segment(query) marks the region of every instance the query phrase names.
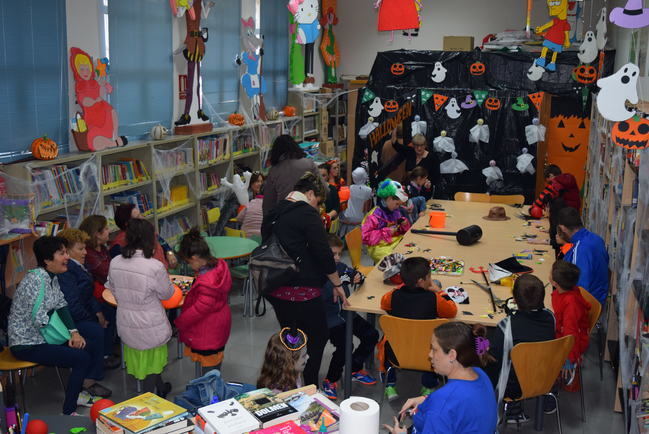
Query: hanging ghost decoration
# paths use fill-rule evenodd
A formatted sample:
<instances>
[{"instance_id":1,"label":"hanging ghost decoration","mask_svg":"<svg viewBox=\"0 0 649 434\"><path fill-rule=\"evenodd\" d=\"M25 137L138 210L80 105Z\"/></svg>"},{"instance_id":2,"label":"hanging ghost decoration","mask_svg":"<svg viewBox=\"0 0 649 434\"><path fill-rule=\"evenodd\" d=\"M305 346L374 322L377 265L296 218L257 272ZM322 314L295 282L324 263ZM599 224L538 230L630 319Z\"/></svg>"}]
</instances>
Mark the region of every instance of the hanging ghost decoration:
<instances>
[{"instance_id":1,"label":"hanging ghost decoration","mask_svg":"<svg viewBox=\"0 0 649 434\"><path fill-rule=\"evenodd\" d=\"M489 143L490 133L488 125L485 124L483 119L479 118L477 121L476 125L470 129L469 141L473 143L477 143L482 142Z\"/></svg>"},{"instance_id":2,"label":"hanging ghost decoration","mask_svg":"<svg viewBox=\"0 0 649 434\"><path fill-rule=\"evenodd\" d=\"M535 169L532 163L534 156L529 153L527 148L523 148L521 155L517 156L517 162L516 166L522 175L523 174L527 173L531 175L535 174Z\"/></svg>"},{"instance_id":3,"label":"hanging ghost decoration","mask_svg":"<svg viewBox=\"0 0 649 434\"><path fill-rule=\"evenodd\" d=\"M420 116L419 115L415 115L414 120L411 124L411 136L413 137L417 134L421 134L425 136L426 135L427 127L427 123L426 121L422 121Z\"/></svg>"},{"instance_id":4,"label":"hanging ghost decoration","mask_svg":"<svg viewBox=\"0 0 649 434\"><path fill-rule=\"evenodd\" d=\"M450 100L445 109L448 117L452 119L456 119L460 117L461 115L461 110L455 98L450 98Z\"/></svg>"},{"instance_id":5,"label":"hanging ghost decoration","mask_svg":"<svg viewBox=\"0 0 649 434\"><path fill-rule=\"evenodd\" d=\"M546 127L540 124L540 120L537 118L532 119L532 124L525 127L525 133L528 144L532 145L536 143L545 141Z\"/></svg>"},{"instance_id":6,"label":"hanging ghost decoration","mask_svg":"<svg viewBox=\"0 0 649 434\"><path fill-rule=\"evenodd\" d=\"M540 66L535 63L534 62L528 70L527 75L527 76L529 80L533 81L537 81L541 79L545 70L544 68Z\"/></svg>"},{"instance_id":7,"label":"hanging ghost decoration","mask_svg":"<svg viewBox=\"0 0 649 434\"><path fill-rule=\"evenodd\" d=\"M240 205L246 206L249 202L248 189L252 173L245 171L243 174L243 181L241 176L234 174L232 183L230 183L226 177L221 178L221 184L232 189L235 194Z\"/></svg>"},{"instance_id":8,"label":"hanging ghost decoration","mask_svg":"<svg viewBox=\"0 0 649 434\"><path fill-rule=\"evenodd\" d=\"M482 173L486 178L486 183L490 188L497 182L503 180L503 175L501 169L497 167L496 162L492 159L489 163L489 167L482 169Z\"/></svg>"},{"instance_id":9,"label":"hanging ghost decoration","mask_svg":"<svg viewBox=\"0 0 649 434\"><path fill-rule=\"evenodd\" d=\"M435 151L440 153L447 152L455 152L455 147L453 138L447 137L447 133L444 129L440 132L440 136L436 137L433 141L433 147Z\"/></svg>"},{"instance_id":10,"label":"hanging ghost decoration","mask_svg":"<svg viewBox=\"0 0 649 434\"><path fill-rule=\"evenodd\" d=\"M457 155L456 151L451 153L451 158L444 161L440 164L440 174L455 174L464 172L469 170L465 163L458 159L457 160Z\"/></svg>"},{"instance_id":11,"label":"hanging ghost decoration","mask_svg":"<svg viewBox=\"0 0 649 434\"><path fill-rule=\"evenodd\" d=\"M360 128L359 133L359 137L363 139L366 139L369 134L375 129L379 126L379 123L374 121L374 118L370 116L368 119L367 123Z\"/></svg>"},{"instance_id":12,"label":"hanging ghost decoration","mask_svg":"<svg viewBox=\"0 0 649 434\"><path fill-rule=\"evenodd\" d=\"M369 107L368 114L372 117L376 119L380 116L384 108L379 97L375 97L372 103Z\"/></svg>"},{"instance_id":13,"label":"hanging ghost decoration","mask_svg":"<svg viewBox=\"0 0 649 434\"><path fill-rule=\"evenodd\" d=\"M607 8L603 7L600 12L600 14L596 26L596 41L598 50L604 50L607 42Z\"/></svg>"},{"instance_id":14,"label":"hanging ghost decoration","mask_svg":"<svg viewBox=\"0 0 649 434\"><path fill-rule=\"evenodd\" d=\"M597 45L595 33L592 31L586 31L583 42L580 46L579 51L577 55L579 59L582 64L589 64L593 62L597 57L598 53Z\"/></svg>"},{"instance_id":15,"label":"hanging ghost decoration","mask_svg":"<svg viewBox=\"0 0 649 434\"><path fill-rule=\"evenodd\" d=\"M597 107L600 113L604 118L615 122L627 120L636 114L636 110L627 108L626 101L628 101L632 104L638 104L637 82L639 74L639 68L635 65L631 63L627 63L612 75L598 80L597 85L601 88L596 99Z\"/></svg>"},{"instance_id":16,"label":"hanging ghost decoration","mask_svg":"<svg viewBox=\"0 0 649 434\"><path fill-rule=\"evenodd\" d=\"M431 77L432 81L436 83L440 83L444 81L446 77L447 71L447 69L443 66L441 62L437 61L436 63L435 61L433 72L432 70Z\"/></svg>"}]
</instances>

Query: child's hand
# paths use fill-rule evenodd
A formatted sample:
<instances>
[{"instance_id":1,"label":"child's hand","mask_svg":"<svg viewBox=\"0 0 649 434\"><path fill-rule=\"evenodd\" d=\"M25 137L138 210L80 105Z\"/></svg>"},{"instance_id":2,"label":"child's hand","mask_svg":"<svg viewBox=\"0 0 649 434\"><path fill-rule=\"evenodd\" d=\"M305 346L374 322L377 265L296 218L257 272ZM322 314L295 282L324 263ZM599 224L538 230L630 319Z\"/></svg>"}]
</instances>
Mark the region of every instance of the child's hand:
<instances>
[{"instance_id":1,"label":"child's hand","mask_svg":"<svg viewBox=\"0 0 649 434\"><path fill-rule=\"evenodd\" d=\"M407 429L400 424L399 420L395 417L394 418L394 426L391 426L387 424L383 424L384 429L385 429L392 434L403 434L407 433Z\"/></svg>"},{"instance_id":2,"label":"child's hand","mask_svg":"<svg viewBox=\"0 0 649 434\"><path fill-rule=\"evenodd\" d=\"M360 283L362 279L361 273L357 272L354 276L353 279L353 283L356 284Z\"/></svg>"},{"instance_id":3,"label":"child's hand","mask_svg":"<svg viewBox=\"0 0 649 434\"><path fill-rule=\"evenodd\" d=\"M340 299L341 303L342 301L342 306L345 307L349 306L349 303L346 297L344 290L341 286L335 286L333 289L333 297L334 303L338 303Z\"/></svg>"}]
</instances>

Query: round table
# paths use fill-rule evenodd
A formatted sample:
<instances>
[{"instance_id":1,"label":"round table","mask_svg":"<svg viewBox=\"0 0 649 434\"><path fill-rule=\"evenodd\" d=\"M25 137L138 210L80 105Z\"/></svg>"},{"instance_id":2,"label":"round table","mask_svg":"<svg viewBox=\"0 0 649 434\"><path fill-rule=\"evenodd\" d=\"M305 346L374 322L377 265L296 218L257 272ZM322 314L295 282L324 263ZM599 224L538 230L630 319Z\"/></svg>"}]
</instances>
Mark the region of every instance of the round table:
<instances>
[{"instance_id":1,"label":"round table","mask_svg":"<svg viewBox=\"0 0 649 434\"><path fill-rule=\"evenodd\" d=\"M205 239L210 248L212 255L216 258L228 260L231 259L241 258L250 255L255 248L259 246L259 243L251 239L238 237L220 236L213 236L207 237Z\"/></svg>"}]
</instances>

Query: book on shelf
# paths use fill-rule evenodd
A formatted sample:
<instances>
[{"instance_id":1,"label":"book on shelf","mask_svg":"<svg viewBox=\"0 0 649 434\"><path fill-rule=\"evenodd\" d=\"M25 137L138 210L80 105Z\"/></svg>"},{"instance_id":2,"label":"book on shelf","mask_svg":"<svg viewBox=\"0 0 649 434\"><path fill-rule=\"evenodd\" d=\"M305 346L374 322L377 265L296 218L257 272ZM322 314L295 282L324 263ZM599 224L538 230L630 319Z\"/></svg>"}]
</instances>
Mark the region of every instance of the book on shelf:
<instances>
[{"instance_id":1,"label":"book on shelf","mask_svg":"<svg viewBox=\"0 0 649 434\"><path fill-rule=\"evenodd\" d=\"M152 393L149 392L116 404L100 411L100 417L123 430L128 434L142 434L146 433L157 434L176 433L186 428L191 424L189 413L183 408Z\"/></svg>"},{"instance_id":2,"label":"book on shelf","mask_svg":"<svg viewBox=\"0 0 649 434\"><path fill-rule=\"evenodd\" d=\"M193 157L192 155L193 149L189 147L181 147L171 150L156 150L154 155L157 170L179 170L185 167L193 167Z\"/></svg>"},{"instance_id":3,"label":"book on shelf","mask_svg":"<svg viewBox=\"0 0 649 434\"><path fill-rule=\"evenodd\" d=\"M254 146L253 136L249 134L243 134L236 137L233 144L232 149L232 155L239 155L246 152L250 152L253 150Z\"/></svg>"},{"instance_id":4,"label":"book on shelf","mask_svg":"<svg viewBox=\"0 0 649 434\"><path fill-rule=\"evenodd\" d=\"M157 198L158 212L163 211L174 208L174 207L183 205L189 202L189 189L187 185L180 185L169 188L168 197L166 191L161 191L157 193Z\"/></svg>"},{"instance_id":5,"label":"book on shelf","mask_svg":"<svg viewBox=\"0 0 649 434\"><path fill-rule=\"evenodd\" d=\"M230 155L230 141L228 135L220 135L218 136L211 136L198 139L198 146L199 164L206 164L228 159Z\"/></svg>"},{"instance_id":6,"label":"book on shelf","mask_svg":"<svg viewBox=\"0 0 649 434\"><path fill-rule=\"evenodd\" d=\"M270 389L263 388L239 395L235 399L254 416L259 420L262 428L278 424L290 420L298 420L300 413L296 409L282 399L277 397Z\"/></svg>"},{"instance_id":7,"label":"book on shelf","mask_svg":"<svg viewBox=\"0 0 649 434\"><path fill-rule=\"evenodd\" d=\"M113 194L109 196L110 199L113 203L114 208L120 204L129 203L135 205L140 211L143 215L147 215L153 212L153 204L150 199L148 194L140 191L135 190L131 190Z\"/></svg>"},{"instance_id":8,"label":"book on shelf","mask_svg":"<svg viewBox=\"0 0 649 434\"><path fill-rule=\"evenodd\" d=\"M166 240L171 246L175 245L185 233L187 233L191 227L190 221L187 216L179 215L162 219L160 223L160 236Z\"/></svg>"},{"instance_id":9,"label":"book on shelf","mask_svg":"<svg viewBox=\"0 0 649 434\"><path fill-rule=\"evenodd\" d=\"M235 399L233 398L206 406L198 409L197 424L205 434L234 434L243 433L255 430L260 427L260 422Z\"/></svg>"},{"instance_id":10,"label":"book on shelf","mask_svg":"<svg viewBox=\"0 0 649 434\"><path fill-rule=\"evenodd\" d=\"M32 183L35 195L35 200L38 209L60 205L67 199L66 196L77 195L81 193L80 176L80 171L79 167L69 167L66 165L54 165L47 168L41 168L32 170Z\"/></svg>"},{"instance_id":11,"label":"book on shelf","mask_svg":"<svg viewBox=\"0 0 649 434\"><path fill-rule=\"evenodd\" d=\"M257 434L306 434L308 433L298 426L295 422L291 421L286 421L286 422L276 425L271 426L267 428L259 429L261 430L252 431L252 433Z\"/></svg>"},{"instance_id":12,"label":"book on shelf","mask_svg":"<svg viewBox=\"0 0 649 434\"><path fill-rule=\"evenodd\" d=\"M200 180L201 192L208 192L216 190L220 187L220 178L218 173L212 172L200 172Z\"/></svg>"},{"instance_id":13,"label":"book on shelf","mask_svg":"<svg viewBox=\"0 0 649 434\"><path fill-rule=\"evenodd\" d=\"M102 179L103 189L106 190L124 185L147 181L151 178L144 164L141 160L131 159L123 159L118 161L102 165Z\"/></svg>"},{"instance_id":14,"label":"book on shelf","mask_svg":"<svg viewBox=\"0 0 649 434\"><path fill-rule=\"evenodd\" d=\"M60 231L67 227L67 218L64 216L60 216L53 219L41 221L36 222L34 226L34 231L40 236L54 236Z\"/></svg>"}]
</instances>

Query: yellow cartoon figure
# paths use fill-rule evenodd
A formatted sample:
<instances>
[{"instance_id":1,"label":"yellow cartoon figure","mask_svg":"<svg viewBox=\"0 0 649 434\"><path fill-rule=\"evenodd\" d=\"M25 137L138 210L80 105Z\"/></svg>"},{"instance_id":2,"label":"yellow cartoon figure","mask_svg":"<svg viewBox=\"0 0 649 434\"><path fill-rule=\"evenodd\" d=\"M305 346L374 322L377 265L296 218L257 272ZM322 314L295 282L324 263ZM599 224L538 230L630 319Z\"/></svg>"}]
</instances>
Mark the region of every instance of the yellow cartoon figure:
<instances>
[{"instance_id":1,"label":"yellow cartoon figure","mask_svg":"<svg viewBox=\"0 0 649 434\"><path fill-rule=\"evenodd\" d=\"M556 71L556 61L558 54L562 52L564 48L570 47L570 39L569 35L570 29L570 25L567 20L568 4L568 0L547 0L549 14L553 19L542 26L536 27L535 33L540 34L544 34L543 48L540 57L536 59L535 64L544 68L548 71ZM547 58L548 50L552 51L551 63L547 63Z\"/></svg>"}]
</instances>

